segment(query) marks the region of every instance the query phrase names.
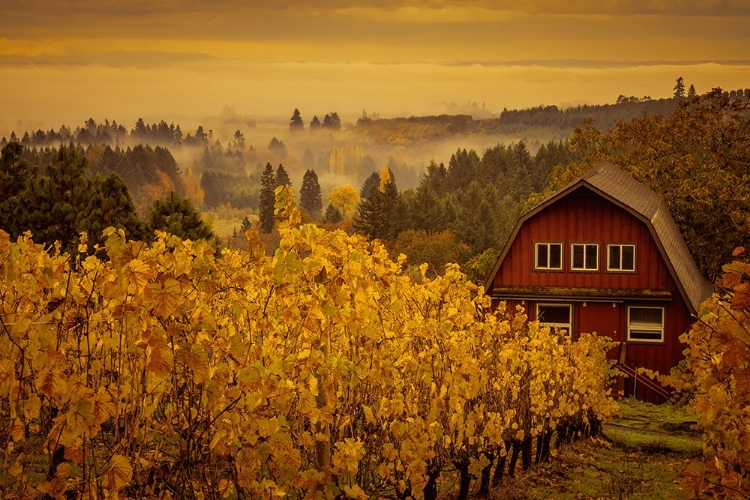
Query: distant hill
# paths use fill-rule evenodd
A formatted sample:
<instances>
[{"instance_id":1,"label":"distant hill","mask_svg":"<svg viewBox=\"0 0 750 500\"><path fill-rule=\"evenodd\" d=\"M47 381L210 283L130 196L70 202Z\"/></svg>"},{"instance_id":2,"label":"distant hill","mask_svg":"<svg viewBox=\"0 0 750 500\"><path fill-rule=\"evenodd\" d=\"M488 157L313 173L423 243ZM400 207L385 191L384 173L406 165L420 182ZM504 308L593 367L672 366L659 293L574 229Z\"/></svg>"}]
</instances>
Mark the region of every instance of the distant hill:
<instances>
[{"instance_id":1,"label":"distant hill","mask_svg":"<svg viewBox=\"0 0 750 500\"><path fill-rule=\"evenodd\" d=\"M656 99L619 96L617 103L600 105L584 105L567 108L560 108L554 105L515 110L503 110L498 117L486 119L475 119L466 114L370 119L372 118L360 118L353 129L377 142L385 142L393 144L410 144L415 142L440 140L460 135L497 135L517 137L542 137L546 140L565 140L585 120L590 119L596 127L605 132L611 129L617 123L658 114L669 116L680 102L680 98ZM750 93L749 89L736 91L729 93Z\"/></svg>"}]
</instances>

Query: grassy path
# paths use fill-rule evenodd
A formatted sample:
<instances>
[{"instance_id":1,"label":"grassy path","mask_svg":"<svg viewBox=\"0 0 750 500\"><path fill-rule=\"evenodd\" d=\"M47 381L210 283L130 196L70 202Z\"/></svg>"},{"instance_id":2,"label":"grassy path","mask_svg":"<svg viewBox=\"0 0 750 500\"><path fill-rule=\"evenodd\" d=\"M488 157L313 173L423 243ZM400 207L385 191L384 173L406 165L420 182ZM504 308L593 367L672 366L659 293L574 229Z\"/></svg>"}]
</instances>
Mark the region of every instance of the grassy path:
<instances>
[{"instance_id":1,"label":"grassy path","mask_svg":"<svg viewBox=\"0 0 750 500\"><path fill-rule=\"evenodd\" d=\"M559 451L548 463L540 465L505 482L503 486L493 492L492 499L536 499L682 499L679 474L693 457L700 455L701 448L700 431L694 428L694 417L684 409L667 405L655 406L632 401L625 401L620 404L624 415L605 427L603 438L576 443Z\"/></svg>"}]
</instances>

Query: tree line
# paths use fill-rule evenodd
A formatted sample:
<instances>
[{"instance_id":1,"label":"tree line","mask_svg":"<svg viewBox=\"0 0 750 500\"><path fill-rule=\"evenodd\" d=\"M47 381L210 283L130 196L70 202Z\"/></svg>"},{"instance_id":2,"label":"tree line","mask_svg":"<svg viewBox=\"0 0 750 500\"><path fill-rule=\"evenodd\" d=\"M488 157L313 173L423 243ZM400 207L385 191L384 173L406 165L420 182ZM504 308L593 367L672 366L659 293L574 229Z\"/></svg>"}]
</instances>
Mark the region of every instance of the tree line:
<instances>
[{"instance_id":1,"label":"tree line","mask_svg":"<svg viewBox=\"0 0 750 500\"><path fill-rule=\"evenodd\" d=\"M309 124L309 130L312 132L322 129L326 129L336 131L341 129L341 120L337 112L332 112L325 115L322 122L320 120L317 115L314 115ZM305 126L301 113L298 108L295 108L290 119L289 128L290 132L296 132L303 131Z\"/></svg>"},{"instance_id":2,"label":"tree line","mask_svg":"<svg viewBox=\"0 0 750 500\"><path fill-rule=\"evenodd\" d=\"M373 173L362 185L353 216L353 230L383 241L393 253L406 253L408 264L429 263L434 272L440 272L446 262L459 262L473 279L483 280L519 215L603 160L611 161L663 196L701 271L711 280L720 274L722 264L729 261L733 248L750 246L750 185L746 174L750 166L750 104L743 91L728 92L717 89L701 96L685 97L671 103L672 111L619 122L605 134L592 119L584 120L575 130L569 141L547 143L532 155L523 142L489 148L481 156L474 151L458 150L446 165L431 162L416 189L399 191L392 170ZM335 206L326 208L324 221L339 221L342 217Z\"/></svg>"},{"instance_id":3,"label":"tree line","mask_svg":"<svg viewBox=\"0 0 750 500\"><path fill-rule=\"evenodd\" d=\"M714 279L720 275L722 265L730 261L735 247L750 247L750 181L747 174L750 169L750 98L734 98L719 88L703 95L681 100L674 112L668 115L656 115L620 123L609 132L603 133L589 121L577 128L569 142L575 161L560 164L554 171L547 188L529 198L524 208L529 209L544 198L595 166L600 161L610 161L663 196L698 266L707 278Z\"/></svg>"},{"instance_id":4,"label":"tree line","mask_svg":"<svg viewBox=\"0 0 750 500\"><path fill-rule=\"evenodd\" d=\"M470 258L487 258L499 250L513 226L522 204L530 194L543 189L554 166L569 162L573 157L565 142L551 142L544 145L533 155L522 142L509 145L498 145L486 150L481 156L472 150L458 149L447 164L431 162L416 189L399 190L393 169L385 167L368 175L359 190L347 185L335 187L329 194L325 211L317 174L309 168L305 173L300 191L300 206L310 219L329 228L340 228L382 241L394 255L407 254L407 266L428 263L431 275L441 274L446 264L452 262L473 266ZM264 234L274 231L274 193L276 188L290 182L282 164L275 170L269 162L261 175L259 194L259 227Z\"/></svg>"},{"instance_id":5,"label":"tree line","mask_svg":"<svg viewBox=\"0 0 750 500\"><path fill-rule=\"evenodd\" d=\"M14 239L30 230L35 241L53 249L59 245L63 251L74 252L80 242L80 234L87 231L91 244L103 243L103 230L110 226L124 230L127 237L134 240L153 241L155 231L163 230L187 239L213 239L213 233L190 202L174 190L168 190L159 198L152 202L142 218L124 180L119 174L108 170L102 165L112 165L100 162L93 170L81 147L72 145L24 154L24 147L18 143L9 143L4 146L0 155L0 190L4 195L0 203L0 227ZM133 154L157 155L154 151L141 146L142 151ZM114 153L115 157L127 159L126 152Z\"/></svg>"}]
</instances>

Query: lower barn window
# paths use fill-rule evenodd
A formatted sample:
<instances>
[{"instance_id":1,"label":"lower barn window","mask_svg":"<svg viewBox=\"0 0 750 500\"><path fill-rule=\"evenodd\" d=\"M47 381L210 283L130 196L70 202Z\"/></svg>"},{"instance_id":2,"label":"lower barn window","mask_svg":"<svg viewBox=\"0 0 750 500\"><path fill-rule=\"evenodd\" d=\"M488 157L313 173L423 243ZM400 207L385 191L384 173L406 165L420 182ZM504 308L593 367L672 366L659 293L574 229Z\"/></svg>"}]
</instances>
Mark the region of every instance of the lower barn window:
<instances>
[{"instance_id":1,"label":"lower barn window","mask_svg":"<svg viewBox=\"0 0 750 500\"><path fill-rule=\"evenodd\" d=\"M628 307L628 341L653 342L664 342L664 308L660 307Z\"/></svg>"},{"instance_id":2,"label":"lower barn window","mask_svg":"<svg viewBox=\"0 0 750 500\"><path fill-rule=\"evenodd\" d=\"M542 326L564 330L567 334L571 334L571 324L572 326L571 316L572 306L568 304L537 304L537 318Z\"/></svg>"}]
</instances>

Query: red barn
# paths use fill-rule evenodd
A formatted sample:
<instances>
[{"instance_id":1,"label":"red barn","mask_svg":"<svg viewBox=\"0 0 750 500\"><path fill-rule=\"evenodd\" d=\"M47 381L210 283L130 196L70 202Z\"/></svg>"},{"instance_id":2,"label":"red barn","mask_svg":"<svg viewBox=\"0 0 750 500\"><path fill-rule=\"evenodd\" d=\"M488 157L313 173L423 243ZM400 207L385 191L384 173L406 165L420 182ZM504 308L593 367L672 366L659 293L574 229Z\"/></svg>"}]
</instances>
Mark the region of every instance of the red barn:
<instances>
[{"instance_id":1,"label":"red barn","mask_svg":"<svg viewBox=\"0 0 750 500\"><path fill-rule=\"evenodd\" d=\"M496 301L506 301L512 306L519 304L525 308L530 319L538 319L543 324L568 330L575 337L582 332L595 332L621 342L621 346L609 352L631 375L622 387L626 393L647 401L662 402L667 395L660 386L632 373L640 367L666 373L682 359L684 346L677 338L692 325L700 303L712 293L713 287L700 273L662 198L654 192L610 163L603 163L521 216L485 285L486 292Z\"/></svg>"}]
</instances>

